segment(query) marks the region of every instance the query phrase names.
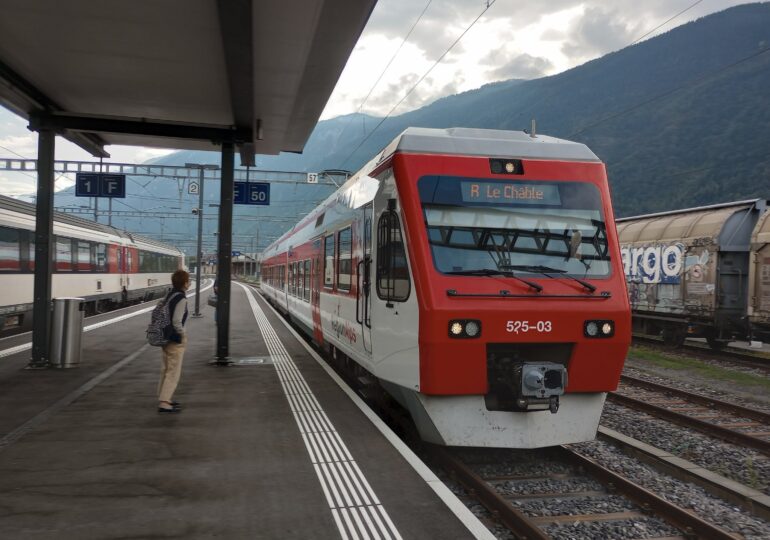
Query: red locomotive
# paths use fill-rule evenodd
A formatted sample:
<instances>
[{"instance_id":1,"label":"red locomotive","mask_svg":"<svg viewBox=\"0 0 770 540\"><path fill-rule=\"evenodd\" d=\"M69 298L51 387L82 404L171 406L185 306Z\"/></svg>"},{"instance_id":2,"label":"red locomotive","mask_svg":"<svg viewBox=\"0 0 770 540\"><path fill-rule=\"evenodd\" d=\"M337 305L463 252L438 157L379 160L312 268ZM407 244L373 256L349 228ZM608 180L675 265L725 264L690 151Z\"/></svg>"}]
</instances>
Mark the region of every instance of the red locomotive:
<instances>
[{"instance_id":1,"label":"red locomotive","mask_svg":"<svg viewBox=\"0 0 770 540\"><path fill-rule=\"evenodd\" d=\"M589 440L595 436L606 393L616 388L630 341L630 310L604 164L584 145L540 135L490 130L409 128L344 185L262 254L262 292L274 305L291 316L319 344L350 359L373 376L386 391L408 409L424 440L445 445L533 448Z\"/></svg>"}]
</instances>

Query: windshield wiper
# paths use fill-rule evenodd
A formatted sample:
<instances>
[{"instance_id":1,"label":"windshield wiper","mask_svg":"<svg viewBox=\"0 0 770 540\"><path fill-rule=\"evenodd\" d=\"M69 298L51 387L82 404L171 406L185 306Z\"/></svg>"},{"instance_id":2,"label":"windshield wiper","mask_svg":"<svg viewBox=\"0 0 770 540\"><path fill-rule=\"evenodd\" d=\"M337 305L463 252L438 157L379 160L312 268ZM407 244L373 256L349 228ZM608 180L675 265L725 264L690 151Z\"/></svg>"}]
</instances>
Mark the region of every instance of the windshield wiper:
<instances>
[{"instance_id":1,"label":"windshield wiper","mask_svg":"<svg viewBox=\"0 0 770 540\"><path fill-rule=\"evenodd\" d=\"M507 269L538 273L545 275L548 277L554 278L548 274L559 274L573 280L581 285L592 293L596 291L596 286L595 286L588 282L568 274L566 270L553 268L551 267L540 265L511 265L504 267Z\"/></svg>"},{"instance_id":2,"label":"windshield wiper","mask_svg":"<svg viewBox=\"0 0 770 540\"><path fill-rule=\"evenodd\" d=\"M444 272L445 274L456 275L479 276L499 276L510 277L524 283L538 292L542 292L543 287L538 284L517 276L512 271L488 269L477 269L473 270L468 270Z\"/></svg>"}]
</instances>

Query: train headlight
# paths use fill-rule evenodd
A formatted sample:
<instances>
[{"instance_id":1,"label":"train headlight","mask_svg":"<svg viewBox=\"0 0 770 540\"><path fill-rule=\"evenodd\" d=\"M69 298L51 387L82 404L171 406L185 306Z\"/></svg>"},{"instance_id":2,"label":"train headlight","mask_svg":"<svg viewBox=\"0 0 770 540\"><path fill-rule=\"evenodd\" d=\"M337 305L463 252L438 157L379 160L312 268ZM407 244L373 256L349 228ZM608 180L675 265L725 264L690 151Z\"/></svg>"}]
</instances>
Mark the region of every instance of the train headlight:
<instances>
[{"instance_id":1,"label":"train headlight","mask_svg":"<svg viewBox=\"0 0 770 540\"><path fill-rule=\"evenodd\" d=\"M449 336L455 338L475 338L480 336L481 330L481 324L479 320L453 320L449 322Z\"/></svg>"},{"instance_id":2,"label":"train headlight","mask_svg":"<svg viewBox=\"0 0 770 540\"><path fill-rule=\"evenodd\" d=\"M584 336L591 338L606 338L614 336L614 322L606 320L592 320L584 322Z\"/></svg>"},{"instance_id":3,"label":"train headlight","mask_svg":"<svg viewBox=\"0 0 770 540\"><path fill-rule=\"evenodd\" d=\"M465 330L466 334L470 337L476 337L480 330L479 324L475 321L468 321L465 326Z\"/></svg>"}]
</instances>

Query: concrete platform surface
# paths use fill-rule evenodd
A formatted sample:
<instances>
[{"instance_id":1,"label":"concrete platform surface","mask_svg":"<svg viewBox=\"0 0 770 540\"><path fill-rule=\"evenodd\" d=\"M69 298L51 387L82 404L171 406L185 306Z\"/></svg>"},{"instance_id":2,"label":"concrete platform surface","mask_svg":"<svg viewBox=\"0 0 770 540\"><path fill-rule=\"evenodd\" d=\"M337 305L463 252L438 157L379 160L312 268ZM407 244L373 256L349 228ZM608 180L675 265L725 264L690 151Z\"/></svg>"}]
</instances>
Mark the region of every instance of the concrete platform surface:
<instances>
[{"instance_id":1,"label":"concrete platform surface","mask_svg":"<svg viewBox=\"0 0 770 540\"><path fill-rule=\"evenodd\" d=\"M230 352L233 358L256 357L263 362L223 368L209 366L214 351L215 330L213 308L205 307L202 318L188 320L189 341L177 398L184 410L177 415L159 415L155 407L161 350L144 344L148 312L84 334L83 363L73 370L24 371L29 351L0 357L0 539L271 538L490 538L489 533L462 507L458 517L437 494L447 493L446 488L426 482L316 361L259 297L233 284Z\"/></svg>"}]
</instances>

